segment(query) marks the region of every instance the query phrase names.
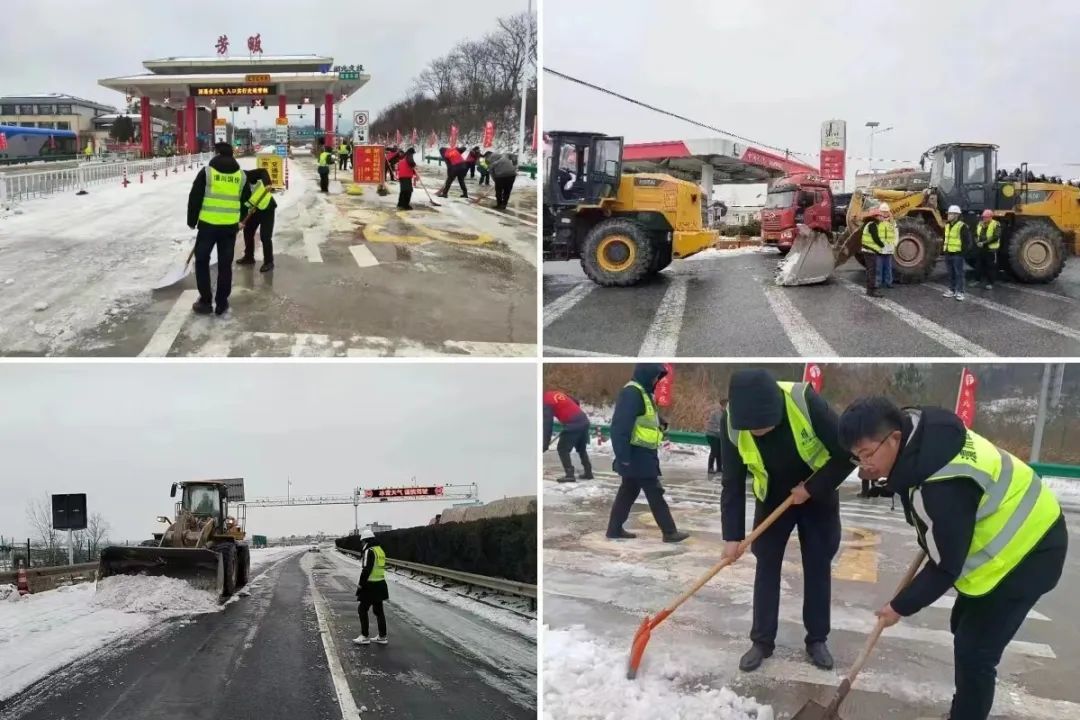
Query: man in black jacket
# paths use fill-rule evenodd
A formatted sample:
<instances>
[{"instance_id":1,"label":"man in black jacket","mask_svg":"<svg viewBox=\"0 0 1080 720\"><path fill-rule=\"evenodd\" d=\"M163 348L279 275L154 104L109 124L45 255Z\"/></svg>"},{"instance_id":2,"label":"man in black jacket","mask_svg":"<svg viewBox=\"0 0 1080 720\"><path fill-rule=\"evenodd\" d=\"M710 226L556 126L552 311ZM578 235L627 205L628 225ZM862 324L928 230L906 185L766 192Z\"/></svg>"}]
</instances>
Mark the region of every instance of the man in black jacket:
<instances>
[{"instance_id":1,"label":"man in black jacket","mask_svg":"<svg viewBox=\"0 0 1080 720\"><path fill-rule=\"evenodd\" d=\"M954 691L949 720L987 720L994 701L997 666L1004 651L1039 598L1056 586L1063 569L1068 540L1064 519L1056 499L1034 471L1023 462L968 429L952 411L930 406L900 409L886 398L873 397L855 401L841 416L839 426L840 441L858 458L861 475L887 478L888 487L900 496L905 514L929 560L913 581L876 614L888 627L930 605L954 586L959 592L949 621L954 638Z\"/></svg>"},{"instance_id":2,"label":"man in black jacket","mask_svg":"<svg viewBox=\"0 0 1080 720\"><path fill-rule=\"evenodd\" d=\"M251 189L228 143L215 143L216 156L195 176L188 200L187 223L190 228L198 228L194 252L194 261L196 282L200 297L192 307L197 314L215 313L221 315L228 311L232 282L232 267L242 206L250 200ZM212 294L209 266L211 253L216 246L218 259L218 280L216 294ZM217 306L210 304L213 296Z\"/></svg>"},{"instance_id":3,"label":"man in black jacket","mask_svg":"<svg viewBox=\"0 0 1080 720\"><path fill-rule=\"evenodd\" d=\"M591 462L587 452L590 424L589 419L575 398L566 393L556 390L544 391L542 401L543 405L544 437L543 448L546 453L550 445L555 419L563 426L558 439L557 452L566 474L557 482L576 482L575 471L571 458L571 450L576 450L580 458L583 468L582 479L588 480L593 479Z\"/></svg>"},{"instance_id":4,"label":"man in black jacket","mask_svg":"<svg viewBox=\"0 0 1080 720\"><path fill-rule=\"evenodd\" d=\"M751 545L757 561L753 605L752 647L740 659L740 670L753 671L774 651L778 622L782 562L791 532L797 527L804 574L803 612L806 650L813 665L830 670L834 664L826 643L830 631L831 563L839 547L841 531L837 488L852 471L852 462L837 438L837 416L808 383L778 383L768 371L759 368L734 372L729 384L728 405L722 422L726 430L721 449L722 467L721 517L726 556L737 558L739 542L745 538L745 489L750 479L755 497L755 527L791 494L796 502Z\"/></svg>"},{"instance_id":5,"label":"man in black jacket","mask_svg":"<svg viewBox=\"0 0 1080 720\"><path fill-rule=\"evenodd\" d=\"M667 373L663 365L654 363L640 363L635 366L632 380L624 386L616 400L611 426L611 441L615 456L612 469L621 476L621 484L611 509L606 537L614 539L635 538L635 534L625 531L623 526L639 494L644 492L655 520L662 532L664 542L679 542L689 537L688 533L678 531L670 510L664 498L658 454L658 449L662 441L662 432L666 425L660 418L653 399L656 383Z\"/></svg>"}]
</instances>

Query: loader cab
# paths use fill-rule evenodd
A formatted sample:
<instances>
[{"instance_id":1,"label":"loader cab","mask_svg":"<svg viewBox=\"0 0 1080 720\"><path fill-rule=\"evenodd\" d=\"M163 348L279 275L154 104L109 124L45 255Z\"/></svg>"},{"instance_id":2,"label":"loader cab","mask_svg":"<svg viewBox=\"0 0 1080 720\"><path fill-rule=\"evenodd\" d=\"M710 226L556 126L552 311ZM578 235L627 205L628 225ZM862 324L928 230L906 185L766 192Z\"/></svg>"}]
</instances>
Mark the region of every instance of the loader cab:
<instances>
[{"instance_id":1,"label":"loader cab","mask_svg":"<svg viewBox=\"0 0 1080 720\"><path fill-rule=\"evenodd\" d=\"M545 203L552 206L598 205L603 199L613 197L617 194L622 170L623 148L623 138L594 133L553 131L548 133L551 143L546 176Z\"/></svg>"},{"instance_id":2,"label":"loader cab","mask_svg":"<svg viewBox=\"0 0 1080 720\"><path fill-rule=\"evenodd\" d=\"M219 527L223 526L227 509L227 498L225 486L211 483L191 483L182 485L182 496L180 508L200 518L213 518Z\"/></svg>"},{"instance_id":3,"label":"loader cab","mask_svg":"<svg viewBox=\"0 0 1080 720\"><path fill-rule=\"evenodd\" d=\"M995 208L998 204L997 181L997 146L988 144L966 144L955 143L936 146L925 153L920 164L925 168L929 164L930 176L930 187L937 190L939 209L943 214L950 205L957 205L966 213L978 213L987 208Z\"/></svg>"}]
</instances>

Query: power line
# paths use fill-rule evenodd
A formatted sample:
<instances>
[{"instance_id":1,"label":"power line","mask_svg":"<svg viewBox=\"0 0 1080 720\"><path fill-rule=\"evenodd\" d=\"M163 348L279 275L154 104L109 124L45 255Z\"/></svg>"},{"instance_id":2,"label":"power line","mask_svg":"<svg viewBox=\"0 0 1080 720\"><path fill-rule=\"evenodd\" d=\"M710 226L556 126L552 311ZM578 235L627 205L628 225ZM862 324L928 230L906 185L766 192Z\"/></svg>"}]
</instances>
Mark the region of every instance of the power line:
<instances>
[{"instance_id":1,"label":"power line","mask_svg":"<svg viewBox=\"0 0 1080 720\"><path fill-rule=\"evenodd\" d=\"M735 139L753 145L775 150L786 155L796 155L809 158L809 154L792 151L786 148L781 148L734 133L655 106L583 80L560 72L545 66L544 71L563 79L570 81L650 110Z\"/></svg>"}]
</instances>

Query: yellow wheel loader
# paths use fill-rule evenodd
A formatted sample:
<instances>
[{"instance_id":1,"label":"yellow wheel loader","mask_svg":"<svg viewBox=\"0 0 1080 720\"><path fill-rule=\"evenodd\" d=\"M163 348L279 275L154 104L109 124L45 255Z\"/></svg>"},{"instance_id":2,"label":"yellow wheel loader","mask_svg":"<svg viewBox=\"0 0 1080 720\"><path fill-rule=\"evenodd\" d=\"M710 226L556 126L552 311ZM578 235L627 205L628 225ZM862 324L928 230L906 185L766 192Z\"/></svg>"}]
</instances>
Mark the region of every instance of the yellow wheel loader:
<instances>
[{"instance_id":1,"label":"yellow wheel loader","mask_svg":"<svg viewBox=\"0 0 1080 720\"><path fill-rule=\"evenodd\" d=\"M548 133L551 143L543 193L543 248L545 260L580 260L583 271L594 282L602 286L630 286L658 273L676 259L685 258L715 245L717 233L703 229L701 190L696 184L662 174L622 174L623 139L596 133L554 131Z\"/></svg>"},{"instance_id":2,"label":"yellow wheel loader","mask_svg":"<svg viewBox=\"0 0 1080 720\"><path fill-rule=\"evenodd\" d=\"M168 525L164 532L152 534L154 539L145 541L139 546L109 546L102 551L99 564L98 579L121 574L175 577L225 598L248 583L250 571L250 549L245 540L243 521L229 515L230 490L235 493L235 482L210 480L172 484L171 497L175 497L179 488L182 498L175 504L175 520L159 515L158 520ZM242 485L237 499L242 499Z\"/></svg>"},{"instance_id":3,"label":"yellow wheel loader","mask_svg":"<svg viewBox=\"0 0 1080 720\"><path fill-rule=\"evenodd\" d=\"M1000 267L1020 283L1050 283L1062 272L1068 255L1080 253L1080 188L1058 183L1030 181L1025 163L1016 178L997 171L997 146L989 144L951 143L936 146L925 152L919 164L930 165L929 187L921 190L870 188L853 193L848 207L845 226L831 233L813 232L801 227L799 237L777 275L777 282L785 286L824 281L832 271L853 256L862 264L861 227L869 211L884 201L897 221L898 236L894 257L894 275L900 283L917 283L927 279L942 249L945 210L951 205L959 205L965 221L974 228L983 210L990 209L1003 228L998 258ZM974 259L976 248L969 251L969 261Z\"/></svg>"}]
</instances>

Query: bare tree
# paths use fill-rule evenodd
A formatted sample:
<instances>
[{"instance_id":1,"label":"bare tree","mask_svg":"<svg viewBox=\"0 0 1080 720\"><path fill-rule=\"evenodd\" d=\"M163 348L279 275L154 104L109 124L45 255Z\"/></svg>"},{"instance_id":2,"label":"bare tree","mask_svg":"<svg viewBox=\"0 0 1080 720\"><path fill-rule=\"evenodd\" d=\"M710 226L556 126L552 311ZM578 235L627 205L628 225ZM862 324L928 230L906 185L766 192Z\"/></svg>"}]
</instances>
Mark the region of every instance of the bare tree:
<instances>
[{"instance_id":1,"label":"bare tree","mask_svg":"<svg viewBox=\"0 0 1080 720\"><path fill-rule=\"evenodd\" d=\"M101 547L111 531L111 526L101 513L96 512L89 515L88 520L86 534L89 541L90 558L96 558Z\"/></svg>"},{"instance_id":2,"label":"bare tree","mask_svg":"<svg viewBox=\"0 0 1080 720\"><path fill-rule=\"evenodd\" d=\"M27 519L41 544L47 554L47 563L51 564L55 562L58 552L58 541L59 533L52 527L52 510L51 497L46 493L43 497L28 501L26 513Z\"/></svg>"}]
</instances>

